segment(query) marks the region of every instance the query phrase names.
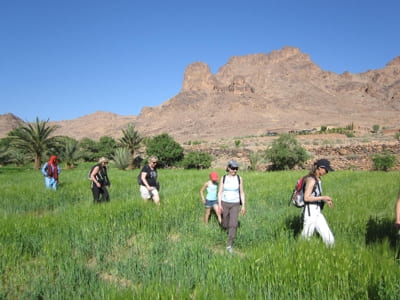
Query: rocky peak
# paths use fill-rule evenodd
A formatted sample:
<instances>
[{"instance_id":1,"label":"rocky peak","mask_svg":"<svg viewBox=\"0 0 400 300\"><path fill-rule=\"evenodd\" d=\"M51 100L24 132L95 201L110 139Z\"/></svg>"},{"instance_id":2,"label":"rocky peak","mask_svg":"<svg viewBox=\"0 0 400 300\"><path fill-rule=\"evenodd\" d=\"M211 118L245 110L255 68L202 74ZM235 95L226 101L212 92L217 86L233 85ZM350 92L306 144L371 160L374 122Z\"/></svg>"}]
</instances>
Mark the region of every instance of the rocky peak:
<instances>
[{"instance_id":1,"label":"rocky peak","mask_svg":"<svg viewBox=\"0 0 400 300\"><path fill-rule=\"evenodd\" d=\"M280 50L276 50L272 51L268 54L268 58L271 63L276 63L284 61L292 60L309 62L310 60L309 56L306 54L302 53L300 49L295 47L287 47L289 46L285 47Z\"/></svg>"},{"instance_id":2,"label":"rocky peak","mask_svg":"<svg viewBox=\"0 0 400 300\"><path fill-rule=\"evenodd\" d=\"M218 83L215 77L211 72L209 65L205 63L199 62L195 62L187 67L185 71L182 92L191 91L212 91L218 84Z\"/></svg>"},{"instance_id":3,"label":"rocky peak","mask_svg":"<svg viewBox=\"0 0 400 300\"><path fill-rule=\"evenodd\" d=\"M24 124L23 120L11 113L6 113L8 114L4 114L0 115L0 135L2 136L6 136L7 133L16 128Z\"/></svg>"},{"instance_id":4,"label":"rocky peak","mask_svg":"<svg viewBox=\"0 0 400 300\"><path fill-rule=\"evenodd\" d=\"M385 65L388 66L400 66L400 56L399 56L395 58Z\"/></svg>"}]
</instances>

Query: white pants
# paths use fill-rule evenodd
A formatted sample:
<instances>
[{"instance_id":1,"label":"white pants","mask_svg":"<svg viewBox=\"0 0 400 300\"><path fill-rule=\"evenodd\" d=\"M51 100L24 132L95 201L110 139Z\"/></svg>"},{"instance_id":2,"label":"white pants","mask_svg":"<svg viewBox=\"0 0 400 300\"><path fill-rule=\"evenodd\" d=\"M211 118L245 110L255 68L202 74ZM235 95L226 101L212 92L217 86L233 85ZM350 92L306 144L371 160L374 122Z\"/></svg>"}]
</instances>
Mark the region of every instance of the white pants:
<instances>
[{"instance_id":1,"label":"white pants","mask_svg":"<svg viewBox=\"0 0 400 300\"><path fill-rule=\"evenodd\" d=\"M330 229L326 220L321 211L320 206L315 204L313 204L304 206L303 215L303 229L301 235L309 240L316 230L321 237L324 243L328 246L333 246L334 242L334 237Z\"/></svg>"}]
</instances>

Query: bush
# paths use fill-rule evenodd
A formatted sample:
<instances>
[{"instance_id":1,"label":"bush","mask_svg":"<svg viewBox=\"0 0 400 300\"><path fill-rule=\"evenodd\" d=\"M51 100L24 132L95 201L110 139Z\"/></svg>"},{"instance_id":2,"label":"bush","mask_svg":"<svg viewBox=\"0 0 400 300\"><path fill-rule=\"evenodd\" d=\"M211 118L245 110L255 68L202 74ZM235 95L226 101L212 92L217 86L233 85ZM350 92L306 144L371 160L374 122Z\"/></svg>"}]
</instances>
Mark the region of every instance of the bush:
<instances>
[{"instance_id":1,"label":"bush","mask_svg":"<svg viewBox=\"0 0 400 300\"><path fill-rule=\"evenodd\" d=\"M395 135L395 139L399 141L400 141L400 132L396 132Z\"/></svg>"},{"instance_id":2,"label":"bush","mask_svg":"<svg viewBox=\"0 0 400 300\"><path fill-rule=\"evenodd\" d=\"M187 154L184 158L182 164L185 169L206 169L210 167L211 165L212 159L211 155L205 152L196 151L192 151Z\"/></svg>"},{"instance_id":3,"label":"bush","mask_svg":"<svg viewBox=\"0 0 400 300\"><path fill-rule=\"evenodd\" d=\"M376 170L383 171L387 171L395 165L396 161L397 160L395 155L385 152L386 153L377 154L373 155L372 160L374 169Z\"/></svg>"},{"instance_id":4,"label":"bush","mask_svg":"<svg viewBox=\"0 0 400 300\"><path fill-rule=\"evenodd\" d=\"M234 143L235 143L235 147L238 148L240 146L241 142L241 140L235 140Z\"/></svg>"},{"instance_id":5,"label":"bush","mask_svg":"<svg viewBox=\"0 0 400 300\"><path fill-rule=\"evenodd\" d=\"M276 140L275 140L270 148L266 150L265 157L269 160L274 164L273 168L276 170L282 170L293 169L293 167L297 165L301 165L308 159L308 155L305 149L301 146L293 135L287 134L283 134Z\"/></svg>"},{"instance_id":6,"label":"bush","mask_svg":"<svg viewBox=\"0 0 400 300\"><path fill-rule=\"evenodd\" d=\"M184 155L183 153L184 149L171 137L165 133L154 137L146 141L146 152L148 156L153 156L151 155L157 156L159 160L157 165L160 167L169 166L173 166L177 163L183 159Z\"/></svg>"},{"instance_id":7,"label":"bush","mask_svg":"<svg viewBox=\"0 0 400 300\"><path fill-rule=\"evenodd\" d=\"M129 165L131 158L130 151L126 148L118 148L115 150L115 154L113 156L114 163L117 168L121 170L125 170Z\"/></svg>"},{"instance_id":8,"label":"bush","mask_svg":"<svg viewBox=\"0 0 400 300\"><path fill-rule=\"evenodd\" d=\"M113 156L115 152L115 150L117 146L116 142L112 137L106 136L101 136L97 144L98 152L99 157L105 157L109 158Z\"/></svg>"},{"instance_id":9,"label":"bush","mask_svg":"<svg viewBox=\"0 0 400 300\"><path fill-rule=\"evenodd\" d=\"M99 153L98 144L93 140L89 138L83 138L79 143L80 154L78 155L86 162L92 162L97 161L100 157L98 153Z\"/></svg>"},{"instance_id":10,"label":"bush","mask_svg":"<svg viewBox=\"0 0 400 300\"><path fill-rule=\"evenodd\" d=\"M380 128L381 127L377 124L374 124L372 127L372 132L374 133L378 133L378 132Z\"/></svg>"},{"instance_id":11,"label":"bush","mask_svg":"<svg viewBox=\"0 0 400 300\"><path fill-rule=\"evenodd\" d=\"M261 158L258 152L251 152L249 157L250 163L250 170L256 170L259 163L261 159Z\"/></svg>"}]
</instances>

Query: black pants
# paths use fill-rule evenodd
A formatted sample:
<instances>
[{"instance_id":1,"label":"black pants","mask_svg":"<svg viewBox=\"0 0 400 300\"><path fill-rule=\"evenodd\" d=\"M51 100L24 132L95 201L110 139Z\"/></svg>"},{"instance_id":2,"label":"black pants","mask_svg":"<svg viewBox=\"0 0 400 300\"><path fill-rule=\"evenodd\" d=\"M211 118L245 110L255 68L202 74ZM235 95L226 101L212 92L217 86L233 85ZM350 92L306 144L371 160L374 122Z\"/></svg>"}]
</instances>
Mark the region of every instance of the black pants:
<instances>
[{"instance_id":1,"label":"black pants","mask_svg":"<svg viewBox=\"0 0 400 300\"><path fill-rule=\"evenodd\" d=\"M99 188L94 184L92 184L91 190L92 188L93 199L94 203L99 203L103 202L110 201L110 199L107 187L106 186L102 186Z\"/></svg>"}]
</instances>

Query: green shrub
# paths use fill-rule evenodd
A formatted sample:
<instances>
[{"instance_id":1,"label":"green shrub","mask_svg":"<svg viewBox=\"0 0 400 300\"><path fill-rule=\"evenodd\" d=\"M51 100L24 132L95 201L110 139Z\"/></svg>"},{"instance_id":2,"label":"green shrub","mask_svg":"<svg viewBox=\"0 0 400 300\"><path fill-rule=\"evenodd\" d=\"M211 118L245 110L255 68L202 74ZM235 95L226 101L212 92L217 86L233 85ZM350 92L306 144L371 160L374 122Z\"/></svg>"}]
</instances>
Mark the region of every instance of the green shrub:
<instances>
[{"instance_id":1,"label":"green shrub","mask_svg":"<svg viewBox=\"0 0 400 300\"><path fill-rule=\"evenodd\" d=\"M212 159L211 155L205 152L196 151L192 151L187 154L184 158L182 162L183 167L186 169L206 169L210 167L211 165Z\"/></svg>"},{"instance_id":2,"label":"green shrub","mask_svg":"<svg viewBox=\"0 0 400 300\"><path fill-rule=\"evenodd\" d=\"M146 152L149 157L153 155L158 157L158 166L160 167L171 166L175 165L183 159L184 155L184 150L180 144L175 141L172 137L165 133L164 133L151 138L146 141Z\"/></svg>"},{"instance_id":3,"label":"green shrub","mask_svg":"<svg viewBox=\"0 0 400 300\"><path fill-rule=\"evenodd\" d=\"M400 132L396 132L394 137L395 137L396 140L400 141Z\"/></svg>"},{"instance_id":4,"label":"green shrub","mask_svg":"<svg viewBox=\"0 0 400 300\"><path fill-rule=\"evenodd\" d=\"M234 143L235 143L235 147L238 148L240 146L241 142L241 140L235 140Z\"/></svg>"},{"instance_id":5,"label":"green shrub","mask_svg":"<svg viewBox=\"0 0 400 300\"><path fill-rule=\"evenodd\" d=\"M115 154L113 156L113 160L116 167L121 170L125 170L129 165L131 158L130 152L127 148L123 147L122 148L118 148L115 150Z\"/></svg>"},{"instance_id":6,"label":"green shrub","mask_svg":"<svg viewBox=\"0 0 400 300\"><path fill-rule=\"evenodd\" d=\"M261 157L259 153L257 152L251 152L249 157L250 163L250 170L256 170L259 163L261 159Z\"/></svg>"},{"instance_id":7,"label":"green shrub","mask_svg":"<svg viewBox=\"0 0 400 300\"><path fill-rule=\"evenodd\" d=\"M385 152L386 153L377 154L373 155L372 160L374 169L377 170L383 171L387 171L395 165L396 161L397 160L395 155Z\"/></svg>"},{"instance_id":8,"label":"green shrub","mask_svg":"<svg viewBox=\"0 0 400 300\"><path fill-rule=\"evenodd\" d=\"M293 169L294 166L298 165L302 165L309 157L306 151L300 144L294 136L290 134L282 134L278 139L273 142L271 148L267 149L265 153L266 159L270 160L274 164L273 168L276 170L282 170Z\"/></svg>"},{"instance_id":9,"label":"green shrub","mask_svg":"<svg viewBox=\"0 0 400 300\"><path fill-rule=\"evenodd\" d=\"M372 127L372 132L374 133L378 133L378 132L380 128L381 127L377 124L374 124Z\"/></svg>"},{"instance_id":10,"label":"green shrub","mask_svg":"<svg viewBox=\"0 0 400 300\"><path fill-rule=\"evenodd\" d=\"M92 162L96 161L100 158L99 153L98 143L95 141L89 138L83 138L79 143L79 149L80 153L79 156L86 162Z\"/></svg>"}]
</instances>

